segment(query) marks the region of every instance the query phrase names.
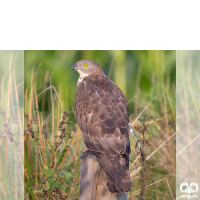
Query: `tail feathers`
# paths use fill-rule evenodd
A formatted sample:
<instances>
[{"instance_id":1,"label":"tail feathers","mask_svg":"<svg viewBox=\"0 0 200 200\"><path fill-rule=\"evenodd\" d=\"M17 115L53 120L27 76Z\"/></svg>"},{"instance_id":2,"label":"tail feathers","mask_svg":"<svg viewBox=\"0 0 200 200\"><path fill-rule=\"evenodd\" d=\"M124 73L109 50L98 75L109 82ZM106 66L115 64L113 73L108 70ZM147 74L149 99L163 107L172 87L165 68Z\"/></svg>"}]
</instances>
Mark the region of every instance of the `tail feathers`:
<instances>
[{"instance_id":1,"label":"tail feathers","mask_svg":"<svg viewBox=\"0 0 200 200\"><path fill-rule=\"evenodd\" d=\"M112 193L122 192L126 192L130 191L131 187L131 183L130 178L129 169L126 163L126 159L124 155L118 155L121 156L120 161L116 166L112 162L112 160L108 159L106 155L101 153L95 152L96 155L101 165L108 177L107 184L107 185L109 189Z\"/></svg>"}]
</instances>

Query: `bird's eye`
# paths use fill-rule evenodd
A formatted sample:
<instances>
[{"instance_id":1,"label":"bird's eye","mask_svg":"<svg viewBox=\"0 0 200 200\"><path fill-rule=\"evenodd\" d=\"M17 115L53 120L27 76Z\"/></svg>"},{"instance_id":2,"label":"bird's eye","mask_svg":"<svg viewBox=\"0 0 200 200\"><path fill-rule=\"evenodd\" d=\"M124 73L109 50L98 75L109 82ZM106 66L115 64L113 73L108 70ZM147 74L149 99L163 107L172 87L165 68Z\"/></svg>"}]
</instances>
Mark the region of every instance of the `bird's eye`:
<instances>
[{"instance_id":1,"label":"bird's eye","mask_svg":"<svg viewBox=\"0 0 200 200\"><path fill-rule=\"evenodd\" d=\"M88 64L84 64L84 67L88 67Z\"/></svg>"}]
</instances>

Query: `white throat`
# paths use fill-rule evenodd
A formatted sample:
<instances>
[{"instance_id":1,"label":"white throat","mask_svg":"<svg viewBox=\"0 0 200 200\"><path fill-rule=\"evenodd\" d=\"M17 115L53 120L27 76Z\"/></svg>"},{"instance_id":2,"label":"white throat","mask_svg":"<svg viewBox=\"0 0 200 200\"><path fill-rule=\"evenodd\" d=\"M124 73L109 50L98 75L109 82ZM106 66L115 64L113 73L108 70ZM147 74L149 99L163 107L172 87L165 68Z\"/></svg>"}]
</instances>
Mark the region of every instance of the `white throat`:
<instances>
[{"instance_id":1,"label":"white throat","mask_svg":"<svg viewBox=\"0 0 200 200\"><path fill-rule=\"evenodd\" d=\"M78 80L77 85L78 87L79 83L81 83L83 81L83 77L80 76Z\"/></svg>"},{"instance_id":2,"label":"white throat","mask_svg":"<svg viewBox=\"0 0 200 200\"><path fill-rule=\"evenodd\" d=\"M77 85L78 87L79 83L83 82L84 83L83 81L84 77L88 76L88 74L81 72L83 71L77 70L80 75L79 79L78 80Z\"/></svg>"},{"instance_id":3,"label":"white throat","mask_svg":"<svg viewBox=\"0 0 200 200\"><path fill-rule=\"evenodd\" d=\"M80 75L80 77L84 78L85 77L89 75L79 70L77 70Z\"/></svg>"}]
</instances>

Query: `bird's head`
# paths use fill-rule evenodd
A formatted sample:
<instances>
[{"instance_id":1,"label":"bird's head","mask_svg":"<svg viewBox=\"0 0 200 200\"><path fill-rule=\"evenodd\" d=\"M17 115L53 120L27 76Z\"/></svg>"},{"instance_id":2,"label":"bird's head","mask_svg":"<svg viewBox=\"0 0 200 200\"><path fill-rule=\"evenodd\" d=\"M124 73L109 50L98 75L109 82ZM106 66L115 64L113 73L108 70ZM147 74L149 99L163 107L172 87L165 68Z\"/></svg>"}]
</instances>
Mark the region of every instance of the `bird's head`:
<instances>
[{"instance_id":1,"label":"bird's head","mask_svg":"<svg viewBox=\"0 0 200 200\"><path fill-rule=\"evenodd\" d=\"M84 77L88 76L92 74L96 74L99 75L104 74L104 73L100 65L95 62L91 60L81 60L77 62L71 69L72 70L77 70L80 75L80 77Z\"/></svg>"}]
</instances>

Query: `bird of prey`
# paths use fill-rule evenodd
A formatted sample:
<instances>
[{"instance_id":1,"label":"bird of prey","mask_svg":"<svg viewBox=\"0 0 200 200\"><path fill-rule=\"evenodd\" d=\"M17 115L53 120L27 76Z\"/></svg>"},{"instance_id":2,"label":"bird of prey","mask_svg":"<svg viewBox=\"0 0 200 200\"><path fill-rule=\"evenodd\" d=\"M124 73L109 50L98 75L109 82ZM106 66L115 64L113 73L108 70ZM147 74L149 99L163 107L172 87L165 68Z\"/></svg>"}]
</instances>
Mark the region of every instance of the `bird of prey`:
<instances>
[{"instance_id":1,"label":"bird of prey","mask_svg":"<svg viewBox=\"0 0 200 200\"><path fill-rule=\"evenodd\" d=\"M129 122L129 113L126 99L123 93L116 84L105 75L100 65L91 60L79 60L70 70L76 70L80 75L77 85L77 90L74 102L74 114L83 136L84 142L88 150L93 151L98 159L103 169L108 176L107 183L108 188L112 193L123 192L128 192L131 188L131 184L129 168L129 154L131 153L129 135L129 130L135 135L133 130ZM139 146L141 153L142 153L140 146ZM136 139L138 143L137 137Z\"/></svg>"}]
</instances>

